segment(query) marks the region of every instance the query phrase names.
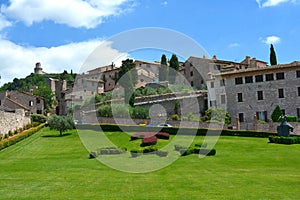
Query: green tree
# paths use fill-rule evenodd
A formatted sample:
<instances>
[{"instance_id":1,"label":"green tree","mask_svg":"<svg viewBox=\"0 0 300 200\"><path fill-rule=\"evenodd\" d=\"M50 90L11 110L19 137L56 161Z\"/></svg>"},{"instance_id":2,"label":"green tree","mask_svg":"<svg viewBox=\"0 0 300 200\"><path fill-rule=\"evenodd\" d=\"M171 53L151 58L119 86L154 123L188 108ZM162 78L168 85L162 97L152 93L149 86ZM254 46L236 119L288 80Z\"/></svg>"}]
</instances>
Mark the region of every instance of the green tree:
<instances>
[{"instance_id":1,"label":"green tree","mask_svg":"<svg viewBox=\"0 0 300 200\"><path fill-rule=\"evenodd\" d=\"M56 130L60 132L60 136L62 136L63 132L68 131L66 130L71 130L75 128L75 125L73 120L72 117L68 116L63 116L53 115L49 118L48 123L51 131L52 130Z\"/></svg>"},{"instance_id":2,"label":"green tree","mask_svg":"<svg viewBox=\"0 0 300 200\"><path fill-rule=\"evenodd\" d=\"M45 104L45 112L47 113L51 113L52 111L53 104L54 105L58 104L57 103L54 98L55 94L53 93L51 89L45 86L41 86L33 92L34 95L44 98Z\"/></svg>"},{"instance_id":3,"label":"green tree","mask_svg":"<svg viewBox=\"0 0 300 200\"><path fill-rule=\"evenodd\" d=\"M165 54L163 54L161 58L161 65L159 69L159 81L166 81L168 78L167 79L168 73L167 59Z\"/></svg>"},{"instance_id":4,"label":"green tree","mask_svg":"<svg viewBox=\"0 0 300 200\"><path fill-rule=\"evenodd\" d=\"M211 121L224 122L226 124L230 124L231 122L231 117L230 115L225 109L221 108L210 108L206 111L205 112L204 121L208 122Z\"/></svg>"},{"instance_id":5,"label":"green tree","mask_svg":"<svg viewBox=\"0 0 300 200\"><path fill-rule=\"evenodd\" d=\"M271 44L270 51L270 61L271 67L273 65L277 65L277 60L275 50L273 44Z\"/></svg>"},{"instance_id":6,"label":"green tree","mask_svg":"<svg viewBox=\"0 0 300 200\"><path fill-rule=\"evenodd\" d=\"M176 80L177 73L179 70L179 62L177 56L174 54L173 54L170 60L169 77L169 82L172 84L174 84Z\"/></svg>"},{"instance_id":7,"label":"green tree","mask_svg":"<svg viewBox=\"0 0 300 200\"><path fill-rule=\"evenodd\" d=\"M125 103L128 104L129 104L130 99L133 94L135 85L137 84L137 72L135 66L135 65L132 59L127 59L123 61L122 60L122 64L120 68L119 75L118 83L124 88L125 96Z\"/></svg>"},{"instance_id":8,"label":"green tree","mask_svg":"<svg viewBox=\"0 0 300 200\"><path fill-rule=\"evenodd\" d=\"M271 118L273 122L280 122L282 115L281 109L279 105L277 105L271 115Z\"/></svg>"}]
</instances>

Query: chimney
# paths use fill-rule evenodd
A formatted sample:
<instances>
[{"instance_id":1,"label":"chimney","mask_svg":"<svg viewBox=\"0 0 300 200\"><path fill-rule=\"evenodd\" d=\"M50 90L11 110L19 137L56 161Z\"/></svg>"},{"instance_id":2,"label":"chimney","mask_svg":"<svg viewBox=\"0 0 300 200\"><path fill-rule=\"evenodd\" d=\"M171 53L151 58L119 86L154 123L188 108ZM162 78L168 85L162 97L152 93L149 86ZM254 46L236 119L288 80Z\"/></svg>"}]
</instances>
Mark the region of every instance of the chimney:
<instances>
[{"instance_id":1,"label":"chimney","mask_svg":"<svg viewBox=\"0 0 300 200\"><path fill-rule=\"evenodd\" d=\"M217 58L215 54L212 58L212 59L217 60Z\"/></svg>"}]
</instances>

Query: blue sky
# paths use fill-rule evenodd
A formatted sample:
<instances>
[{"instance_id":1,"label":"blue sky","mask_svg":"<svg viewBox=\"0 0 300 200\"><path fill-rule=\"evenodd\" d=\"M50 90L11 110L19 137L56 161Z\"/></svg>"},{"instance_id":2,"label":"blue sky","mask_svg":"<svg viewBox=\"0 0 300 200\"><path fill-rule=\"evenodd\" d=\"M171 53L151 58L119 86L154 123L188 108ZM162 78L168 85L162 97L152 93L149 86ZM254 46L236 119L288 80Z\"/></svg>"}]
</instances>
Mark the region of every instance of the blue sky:
<instances>
[{"instance_id":1,"label":"blue sky","mask_svg":"<svg viewBox=\"0 0 300 200\"><path fill-rule=\"evenodd\" d=\"M123 0L63 0L59 1L53 0L0 0L1 7L0 14L0 58L1 76L0 85L11 80L15 77L19 78L24 77L32 72L36 62L41 62L45 72L61 72L65 69L77 72L91 52L100 44L105 44L100 60L95 68L110 63L116 57L123 59L127 57L151 61L160 60L161 51L142 50L135 52L121 52L117 49L113 49L111 45L107 40L111 37L125 31L138 28L149 27L160 27L177 31L191 38L201 45L211 56L216 54L219 59L242 61L248 55L268 62L270 43L274 44L279 63L288 63L300 59L299 51L300 39L300 0L294 0L226 0Z\"/></svg>"}]
</instances>

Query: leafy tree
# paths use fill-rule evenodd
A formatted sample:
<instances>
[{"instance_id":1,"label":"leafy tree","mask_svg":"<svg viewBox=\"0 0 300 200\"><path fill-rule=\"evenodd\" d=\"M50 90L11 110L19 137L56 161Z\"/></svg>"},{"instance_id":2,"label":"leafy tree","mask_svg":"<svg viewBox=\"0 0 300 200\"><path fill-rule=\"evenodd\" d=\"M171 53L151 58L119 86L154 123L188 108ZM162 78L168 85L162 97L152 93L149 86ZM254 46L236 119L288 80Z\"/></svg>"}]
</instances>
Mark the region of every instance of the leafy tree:
<instances>
[{"instance_id":1,"label":"leafy tree","mask_svg":"<svg viewBox=\"0 0 300 200\"><path fill-rule=\"evenodd\" d=\"M179 62L177 56L174 54L173 54L170 60L169 78L169 82L172 84L174 84L176 80L177 73L179 69Z\"/></svg>"},{"instance_id":2,"label":"leafy tree","mask_svg":"<svg viewBox=\"0 0 300 200\"><path fill-rule=\"evenodd\" d=\"M97 111L98 115L98 116L103 117L112 117L112 113L111 106L109 105L103 105L99 106L99 107Z\"/></svg>"},{"instance_id":3,"label":"leafy tree","mask_svg":"<svg viewBox=\"0 0 300 200\"><path fill-rule=\"evenodd\" d=\"M273 122L280 122L282 114L281 109L279 105L277 105L271 115L271 118Z\"/></svg>"},{"instance_id":4,"label":"leafy tree","mask_svg":"<svg viewBox=\"0 0 300 200\"><path fill-rule=\"evenodd\" d=\"M125 92L125 103L129 103L131 95L133 94L135 85L137 84L137 72L135 66L132 59L127 59L123 61L122 60L122 65L121 65L119 73L119 77L118 81L120 85L124 88Z\"/></svg>"},{"instance_id":5,"label":"leafy tree","mask_svg":"<svg viewBox=\"0 0 300 200\"><path fill-rule=\"evenodd\" d=\"M159 81L165 81L167 80L168 72L167 63L167 59L164 53L161 58L161 65L159 69Z\"/></svg>"},{"instance_id":6,"label":"leafy tree","mask_svg":"<svg viewBox=\"0 0 300 200\"><path fill-rule=\"evenodd\" d=\"M51 89L45 86L41 86L37 88L33 93L34 95L44 98L45 102L45 112L47 113L51 113L52 111L52 106L57 104L57 103L54 98L55 94L53 93Z\"/></svg>"},{"instance_id":7,"label":"leafy tree","mask_svg":"<svg viewBox=\"0 0 300 200\"><path fill-rule=\"evenodd\" d=\"M206 111L205 112L204 121L212 121L223 122L223 120L225 124L230 124L231 122L231 117L230 115L225 109L221 108L210 108Z\"/></svg>"},{"instance_id":8,"label":"leafy tree","mask_svg":"<svg viewBox=\"0 0 300 200\"><path fill-rule=\"evenodd\" d=\"M274 49L273 44L271 44L270 51L270 61L271 67L273 65L277 65L277 61L276 54Z\"/></svg>"},{"instance_id":9,"label":"leafy tree","mask_svg":"<svg viewBox=\"0 0 300 200\"><path fill-rule=\"evenodd\" d=\"M75 125L73 120L72 117L68 116L63 116L53 115L49 118L48 123L51 131L52 130L56 130L60 132L60 136L62 136L62 133L68 130L71 130L75 128Z\"/></svg>"}]
</instances>

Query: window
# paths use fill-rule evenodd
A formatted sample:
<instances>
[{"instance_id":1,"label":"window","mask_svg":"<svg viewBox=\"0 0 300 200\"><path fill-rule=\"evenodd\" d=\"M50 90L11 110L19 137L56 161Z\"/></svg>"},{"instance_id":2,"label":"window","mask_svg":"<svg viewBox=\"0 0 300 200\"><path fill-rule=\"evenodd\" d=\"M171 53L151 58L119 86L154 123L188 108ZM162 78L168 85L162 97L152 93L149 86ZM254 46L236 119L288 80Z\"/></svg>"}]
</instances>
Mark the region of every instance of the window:
<instances>
[{"instance_id":1,"label":"window","mask_svg":"<svg viewBox=\"0 0 300 200\"><path fill-rule=\"evenodd\" d=\"M297 116L299 120L300 118L300 108L297 108Z\"/></svg>"},{"instance_id":2,"label":"window","mask_svg":"<svg viewBox=\"0 0 300 200\"><path fill-rule=\"evenodd\" d=\"M38 97L36 100L37 104L41 103L40 102L40 99Z\"/></svg>"},{"instance_id":3,"label":"window","mask_svg":"<svg viewBox=\"0 0 300 200\"><path fill-rule=\"evenodd\" d=\"M237 77L239 78L235 78L235 83L236 85L241 84L243 84L243 80L242 77Z\"/></svg>"},{"instance_id":4,"label":"window","mask_svg":"<svg viewBox=\"0 0 300 200\"><path fill-rule=\"evenodd\" d=\"M243 94L242 93L239 93L237 94L238 102L243 102Z\"/></svg>"},{"instance_id":5,"label":"window","mask_svg":"<svg viewBox=\"0 0 300 200\"><path fill-rule=\"evenodd\" d=\"M298 87L298 96L300 96L300 87ZM1 101L0 104L1 106Z\"/></svg>"},{"instance_id":6,"label":"window","mask_svg":"<svg viewBox=\"0 0 300 200\"><path fill-rule=\"evenodd\" d=\"M274 79L274 75L272 74L266 74L266 81L273 81Z\"/></svg>"},{"instance_id":7,"label":"window","mask_svg":"<svg viewBox=\"0 0 300 200\"><path fill-rule=\"evenodd\" d=\"M191 86L193 87L194 86L194 82L192 80L191 82Z\"/></svg>"},{"instance_id":8,"label":"window","mask_svg":"<svg viewBox=\"0 0 300 200\"><path fill-rule=\"evenodd\" d=\"M33 101L29 101L29 106L31 106L32 107L34 103Z\"/></svg>"},{"instance_id":9,"label":"window","mask_svg":"<svg viewBox=\"0 0 300 200\"><path fill-rule=\"evenodd\" d=\"M255 82L263 82L263 75L256 75L255 78Z\"/></svg>"},{"instance_id":10,"label":"window","mask_svg":"<svg viewBox=\"0 0 300 200\"><path fill-rule=\"evenodd\" d=\"M221 68L221 66L219 65L215 65L214 68L216 70L220 70Z\"/></svg>"},{"instance_id":11,"label":"window","mask_svg":"<svg viewBox=\"0 0 300 200\"><path fill-rule=\"evenodd\" d=\"M239 122L244 122L244 113L240 113L238 114L239 120Z\"/></svg>"},{"instance_id":12,"label":"window","mask_svg":"<svg viewBox=\"0 0 300 200\"><path fill-rule=\"evenodd\" d=\"M210 101L210 107L216 107L216 101L214 100L212 101Z\"/></svg>"},{"instance_id":13,"label":"window","mask_svg":"<svg viewBox=\"0 0 300 200\"><path fill-rule=\"evenodd\" d=\"M259 112L256 112L257 120L259 120L267 122L267 111L263 111Z\"/></svg>"},{"instance_id":14,"label":"window","mask_svg":"<svg viewBox=\"0 0 300 200\"><path fill-rule=\"evenodd\" d=\"M257 91L257 99L259 100L263 100L263 91Z\"/></svg>"},{"instance_id":15,"label":"window","mask_svg":"<svg viewBox=\"0 0 300 200\"><path fill-rule=\"evenodd\" d=\"M278 89L278 97L280 98L284 98L284 90L282 89Z\"/></svg>"},{"instance_id":16,"label":"window","mask_svg":"<svg viewBox=\"0 0 300 200\"><path fill-rule=\"evenodd\" d=\"M191 78L193 75L193 71L191 71L190 74Z\"/></svg>"},{"instance_id":17,"label":"window","mask_svg":"<svg viewBox=\"0 0 300 200\"><path fill-rule=\"evenodd\" d=\"M0 107L1 105L1 99L0 101Z\"/></svg>"},{"instance_id":18,"label":"window","mask_svg":"<svg viewBox=\"0 0 300 200\"><path fill-rule=\"evenodd\" d=\"M212 89L213 87L214 89L214 82L212 82L210 84Z\"/></svg>"},{"instance_id":19,"label":"window","mask_svg":"<svg viewBox=\"0 0 300 200\"><path fill-rule=\"evenodd\" d=\"M281 109L281 112L284 117L286 114L285 109Z\"/></svg>"},{"instance_id":20,"label":"window","mask_svg":"<svg viewBox=\"0 0 300 200\"><path fill-rule=\"evenodd\" d=\"M253 83L253 76L246 76L245 79L245 83Z\"/></svg>"},{"instance_id":21,"label":"window","mask_svg":"<svg viewBox=\"0 0 300 200\"><path fill-rule=\"evenodd\" d=\"M296 77L299 78L300 78L300 70L297 70L296 73Z\"/></svg>"},{"instance_id":22,"label":"window","mask_svg":"<svg viewBox=\"0 0 300 200\"><path fill-rule=\"evenodd\" d=\"M283 72L279 73L276 73L276 80L281 80L285 79L284 74Z\"/></svg>"},{"instance_id":23,"label":"window","mask_svg":"<svg viewBox=\"0 0 300 200\"><path fill-rule=\"evenodd\" d=\"M225 104L226 102L226 96L224 95L219 96L221 97L221 104Z\"/></svg>"},{"instance_id":24,"label":"window","mask_svg":"<svg viewBox=\"0 0 300 200\"><path fill-rule=\"evenodd\" d=\"M42 111L41 110L37 110L37 114L42 114Z\"/></svg>"},{"instance_id":25,"label":"window","mask_svg":"<svg viewBox=\"0 0 300 200\"><path fill-rule=\"evenodd\" d=\"M221 80L220 81L220 86L225 86L225 80L223 79Z\"/></svg>"}]
</instances>

